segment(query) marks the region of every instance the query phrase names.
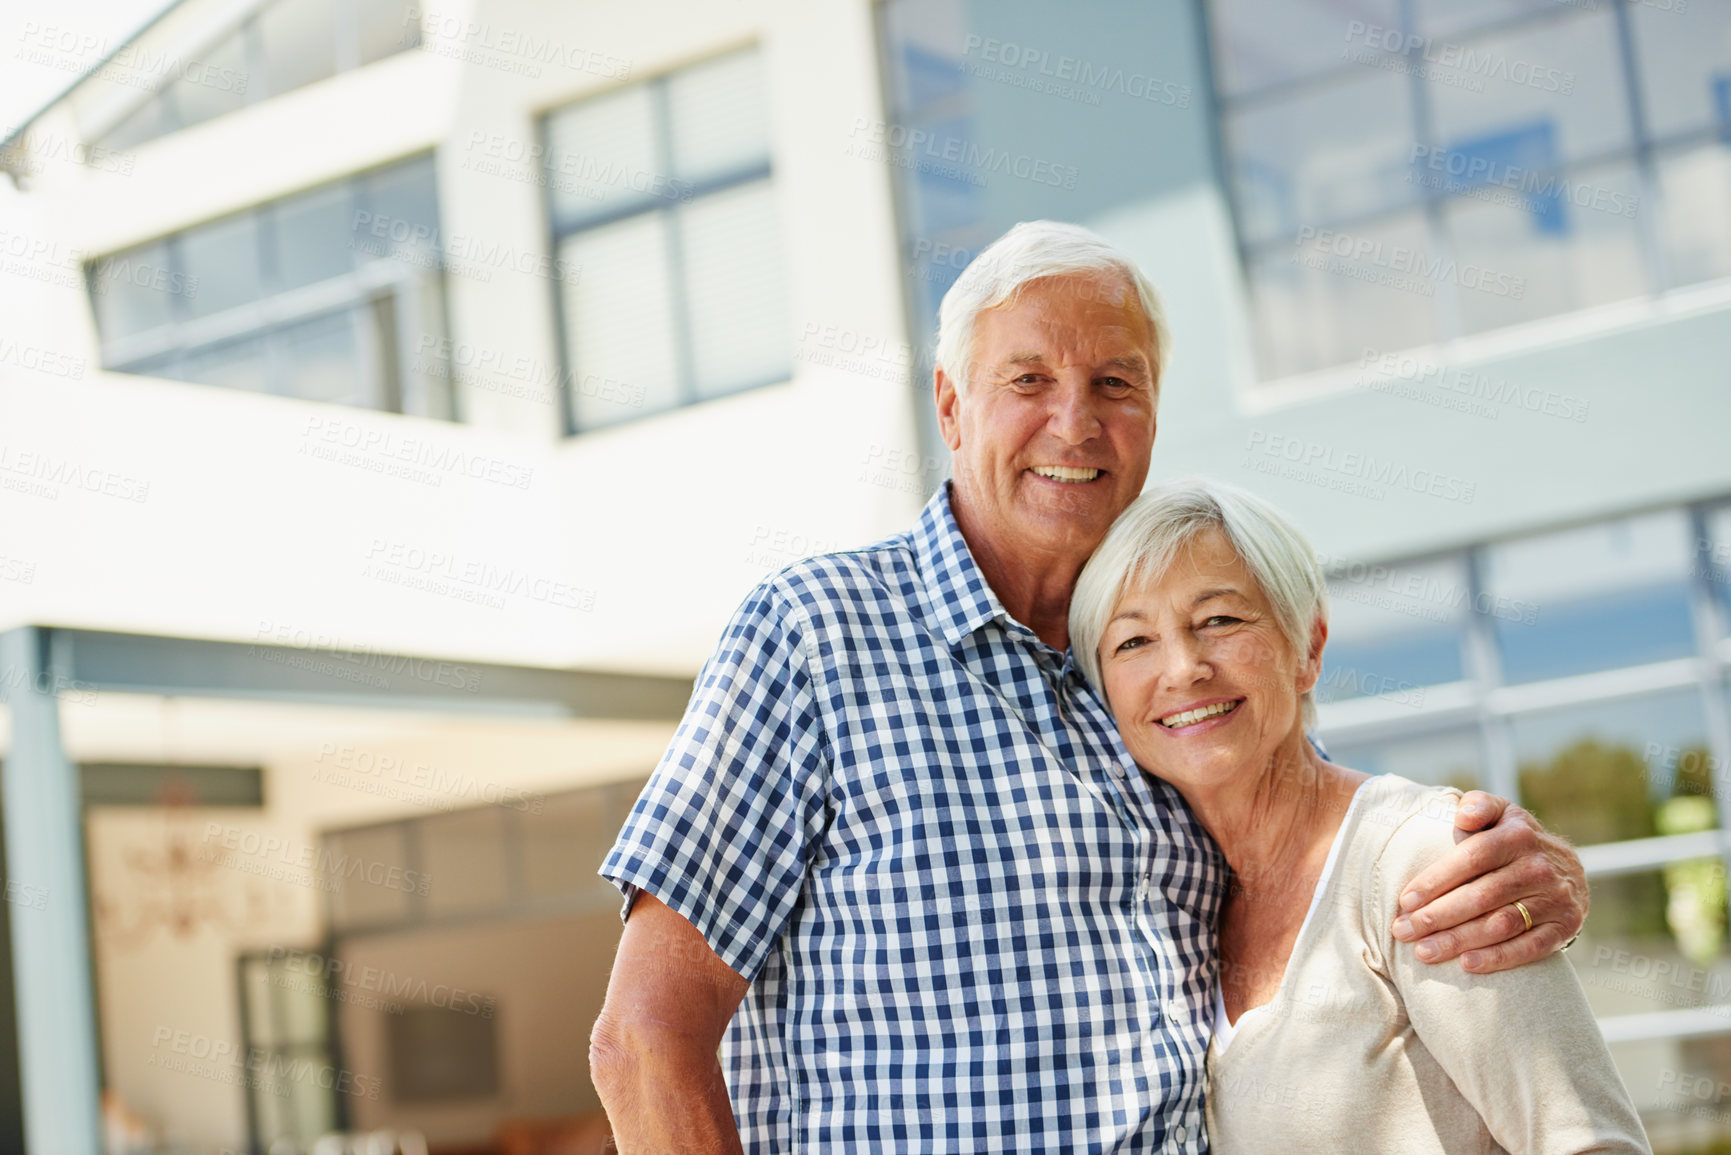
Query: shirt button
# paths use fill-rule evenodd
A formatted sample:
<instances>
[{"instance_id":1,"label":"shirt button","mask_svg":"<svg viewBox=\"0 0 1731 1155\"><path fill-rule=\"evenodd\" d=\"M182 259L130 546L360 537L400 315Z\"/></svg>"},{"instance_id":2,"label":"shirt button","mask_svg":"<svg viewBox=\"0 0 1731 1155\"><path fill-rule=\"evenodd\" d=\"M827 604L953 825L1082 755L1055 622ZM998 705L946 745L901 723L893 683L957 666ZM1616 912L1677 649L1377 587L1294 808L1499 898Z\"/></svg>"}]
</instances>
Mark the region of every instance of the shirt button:
<instances>
[{"instance_id":1,"label":"shirt button","mask_svg":"<svg viewBox=\"0 0 1731 1155\"><path fill-rule=\"evenodd\" d=\"M1180 1124L1174 1131L1174 1137L1178 1143L1183 1143L1187 1141L1188 1135L1187 1129Z\"/></svg>"}]
</instances>

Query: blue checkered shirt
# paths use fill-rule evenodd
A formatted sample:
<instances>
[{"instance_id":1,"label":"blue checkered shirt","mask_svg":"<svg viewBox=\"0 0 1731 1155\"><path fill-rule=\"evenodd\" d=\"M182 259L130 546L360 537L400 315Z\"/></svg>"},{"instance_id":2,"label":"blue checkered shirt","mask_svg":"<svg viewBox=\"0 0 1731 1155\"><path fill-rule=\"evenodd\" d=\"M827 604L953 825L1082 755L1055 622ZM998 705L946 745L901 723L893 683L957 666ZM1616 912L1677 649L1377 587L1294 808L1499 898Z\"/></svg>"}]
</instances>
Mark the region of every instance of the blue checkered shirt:
<instances>
[{"instance_id":1,"label":"blue checkered shirt","mask_svg":"<svg viewBox=\"0 0 1731 1155\"><path fill-rule=\"evenodd\" d=\"M726 1035L721 1060L747 1152L1204 1152L1203 1095L1224 861L1174 790L1140 772L1075 664L1009 616L979 571L953 518L946 485L927 506L914 530L863 550L805 559L769 577L746 598L700 677L682 723L600 871L632 898L640 887L685 917L751 986Z\"/></svg>"}]
</instances>

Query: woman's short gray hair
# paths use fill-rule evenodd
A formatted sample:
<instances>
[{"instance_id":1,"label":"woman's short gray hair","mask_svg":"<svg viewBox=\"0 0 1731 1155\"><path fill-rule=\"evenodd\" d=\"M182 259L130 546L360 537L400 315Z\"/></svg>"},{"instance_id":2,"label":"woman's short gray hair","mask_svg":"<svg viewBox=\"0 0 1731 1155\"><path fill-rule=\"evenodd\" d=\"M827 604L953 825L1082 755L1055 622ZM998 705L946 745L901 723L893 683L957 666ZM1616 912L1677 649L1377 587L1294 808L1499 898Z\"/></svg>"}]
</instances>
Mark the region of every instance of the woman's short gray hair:
<instances>
[{"instance_id":1,"label":"woman's short gray hair","mask_svg":"<svg viewBox=\"0 0 1731 1155\"><path fill-rule=\"evenodd\" d=\"M1181 547L1209 528L1220 529L1252 574L1270 602L1281 632L1301 660L1308 653L1313 622L1328 619L1327 586L1313 549L1291 522L1267 501L1236 487L1196 476L1149 487L1119 516L1080 574L1069 607L1069 635L1076 663L1104 699L1105 693L1097 648L1124 589L1163 576ZM1306 726L1314 727L1317 719L1311 692L1305 693L1302 705Z\"/></svg>"},{"instance_id":2,"label":"woman's short gray hair","mask_svg":"<svg viewBox=\"0 0 1731 1155\"><path fill-rule=\"evenodd\" d=\"M1133 286L1154 338L1153 384L1157 386L1169 357L1171 339L1161 299L1132 259L1097 234L1078 225L1046 220L1018 223L976 256L947 291L940 306L936 363L950 376L959 392L964 392L972 365L974 328L980 312L1014 302L1027 283L1049 277L1092 274L1123 278Z\"/></svg>"}]
</instances>

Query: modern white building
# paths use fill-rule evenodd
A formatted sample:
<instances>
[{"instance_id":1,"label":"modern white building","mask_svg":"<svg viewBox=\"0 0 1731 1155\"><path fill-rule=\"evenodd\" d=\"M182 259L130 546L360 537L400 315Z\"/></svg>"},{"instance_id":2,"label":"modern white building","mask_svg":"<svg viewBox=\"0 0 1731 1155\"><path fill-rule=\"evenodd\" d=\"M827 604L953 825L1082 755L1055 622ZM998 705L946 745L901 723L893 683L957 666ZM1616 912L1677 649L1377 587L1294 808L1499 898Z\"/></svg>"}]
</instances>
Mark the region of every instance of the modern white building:
<instances>
[{"instance_id":1,"label":"modern white building","mask_svg":"<svg viewBox=\"0 0 1731 1155\"><path fill-rule=\"evenodd\" d=\"M1298 517L1336 574L1323 736L1350 765L1497 789L1582 843L1596 901L1574 960L1659 1150L1692 1150L1731 1132L1731 969L1725 936L1726 766L1731 763L1731 14L1711 4L1496 2L769 0L643 6L491 0L183 0L124 44L45 19L29 26L8 67L61 70L71 86L0 149L0 505L0 649L7 901L19 1077L0 1079L0 1121L34 1151L95 1152L100 1123L179 1152L303 1149L327 1130L420 1132L436 1150L483 1152L596 1127L584 1052L617 935L616 897L591 872L676 724L692 680L740 596L764 574L802 555L864 544L908 526L946 469L930 412L929 356L936 302L973 253L1019 219L1075 219L1135 252L1166 299L1177 345L1164 385L1154 476L1204 472L1256 488Z\"/></svg>"}]
</instances>

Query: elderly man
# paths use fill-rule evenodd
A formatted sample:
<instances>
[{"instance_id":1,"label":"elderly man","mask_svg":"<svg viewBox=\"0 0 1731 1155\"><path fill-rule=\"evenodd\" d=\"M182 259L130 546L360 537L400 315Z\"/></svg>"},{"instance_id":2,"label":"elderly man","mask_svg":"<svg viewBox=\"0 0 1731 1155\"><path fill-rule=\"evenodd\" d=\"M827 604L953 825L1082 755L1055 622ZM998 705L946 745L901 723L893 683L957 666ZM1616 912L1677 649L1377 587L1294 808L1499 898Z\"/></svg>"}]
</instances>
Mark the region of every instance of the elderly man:
<instances>
[{"instance_id":1,"label":"elderly man","mask_svg":"<svg viewBox=\"0 0 1731 1155\"><path fill-rule=\"evenodd\" d=\"M930 501L913 530L861 551L808 558L769 577L744 601L700 678L682 724L601 871L624 889L628 919L590 1052L593 1076L623 1152L1040 1151L1204 1151L1203 1075L1216 966L1214 929L1227 871L1175 790L1139 770L1067 651L1067 609L1078 572L1147 477L1169 340L1157 297L1130 259L1084 229L1042 221L1017 226L972 262L943 300L934 392L955 478ZM1583 923L1586 887L1572 853L1502 801L1471 794L1456 823L1470 830L1496 823L1413 882L1396 935L1431 934L1430 958L1490 971L1549 955ZM1513 900L1521 899L1535 922L1527 931Z\"/></svg>"}]
</instances>

